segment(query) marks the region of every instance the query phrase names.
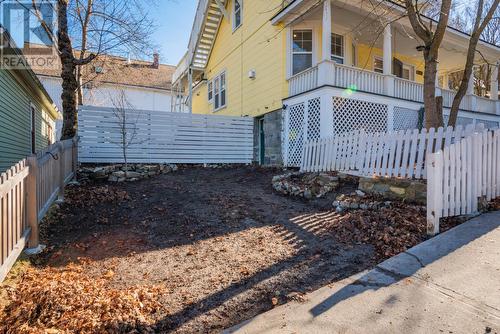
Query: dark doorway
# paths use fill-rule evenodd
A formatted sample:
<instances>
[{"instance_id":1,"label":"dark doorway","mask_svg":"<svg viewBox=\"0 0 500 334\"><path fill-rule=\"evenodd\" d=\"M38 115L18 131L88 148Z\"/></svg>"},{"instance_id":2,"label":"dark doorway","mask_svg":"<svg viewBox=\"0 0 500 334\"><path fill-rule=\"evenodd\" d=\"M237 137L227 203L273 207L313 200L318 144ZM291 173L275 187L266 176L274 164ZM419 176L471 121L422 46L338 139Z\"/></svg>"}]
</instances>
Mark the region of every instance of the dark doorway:
<instances>
[{"instance_id":1,"label":"dark doorway","mask_svg":"<svg viewBox=\"0 0 500 334\"><path fill-rule=\"evenodd\" d=\"M260 118L259 120L258 118L259 140L259 164L261 165L265 164L265 141L264 122L264 118Z\"/></svg>"}]
</instances>

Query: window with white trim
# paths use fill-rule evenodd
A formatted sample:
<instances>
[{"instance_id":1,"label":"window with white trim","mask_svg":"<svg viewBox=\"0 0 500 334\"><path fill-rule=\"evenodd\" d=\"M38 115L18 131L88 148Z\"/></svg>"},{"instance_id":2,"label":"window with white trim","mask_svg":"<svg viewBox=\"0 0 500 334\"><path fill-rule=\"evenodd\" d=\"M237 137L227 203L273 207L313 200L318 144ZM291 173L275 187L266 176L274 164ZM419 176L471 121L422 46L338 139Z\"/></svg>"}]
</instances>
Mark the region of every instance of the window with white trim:
<instances>
[{"instance_id":1,"label":"window with white trim","mask_svg":"<svg viewBox=\"0 0 500 334\"><path fill-rule=\"evenodd\" d=\"M344 64L344 36L333 33L331 35L331 60L332 60L339 64Z\"/></svg>"},{"instance_id":2,"label":"window with white trim","mask_svg":"<svg viewBox=\"0 0 500 334\"><path fill-rule=\"evenodd\" d=\"M207 86L208 92L207 97L208 95L208 102L211 103L213 102L213 92L214 94L213 85L213 81L209 81Z\"/></svg>"},{"instance_id":3,"label":"window with white trim","mask_svg":"<svg viewBox=\"0 0 500 334\"><path fill-rule=\"evenodd\" d=\"M225 107L226 107L226 76L225 72L223 72L213 79L213 95L214 111L216 111Z\"/></svg>"},{"instance_id":4,"label":"window with white trim","mask_svg":"<svg viewBox=\"0 0 500 334\"><path fill-rule=\"evenodd\" d=\"M409 80L414 81L415 68L411 65L403 64L402 78L405 79Z\"/></svg>"},{"instance_id":5,"label":"window with white trim","mask_svg":"<svg viewBox=\"0 0 500 334\"><path fill-rule=\"evenodd\" d=\"M239 28L242 24L242 0L234 0L233 15L233 31Z\"/></svg>"},{"instance_id":6,"label":"window with white trim","mask_svg":"<svg viewBox=\"0 0 500 334\"><path fill-rule=\"evenodd\" d=\"M293 36L292 59L292 74L294 75L312 67L313 53L313 34L312 29L307 29L303 30L293 30Z\"/></svg>"},{"instance_id":7,"label":"window with white trim","mask_svg":"<svg viewBox=\"0 0 500 334\"><path fill-rule=\"evenodd\" d=\"M374 72L383 73L384 69L383 68L383 58L379 57L374 57L373 68Z\"/></svg>"}]
</instances>

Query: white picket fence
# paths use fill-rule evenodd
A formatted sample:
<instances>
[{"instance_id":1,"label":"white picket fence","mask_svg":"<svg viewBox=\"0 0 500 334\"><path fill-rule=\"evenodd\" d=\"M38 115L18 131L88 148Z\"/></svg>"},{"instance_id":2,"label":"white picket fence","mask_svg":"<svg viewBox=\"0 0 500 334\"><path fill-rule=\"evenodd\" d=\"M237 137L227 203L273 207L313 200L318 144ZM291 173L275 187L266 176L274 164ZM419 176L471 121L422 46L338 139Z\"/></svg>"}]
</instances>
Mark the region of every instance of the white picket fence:
<instances>
[{"instance_id":1,"label":"white picket fence","mask_svg":"<svg viewBox=\"0 0 500 334\"><path fill-rule=\"evenodd\" d=\"M455 129L451 127L426 130L407 130L383 133L367 133L363 130L343 134L330 138L326 138L308 142L304 146L302 159L301 170L305 172L332 171L342 171L361 176L376 176L414 178L426 178L426 167L425 160L426 154L436 152L448 146L473 133L475 129L472 124L464 128L458 125ZM482 124L475 127L483 130Z\"/></svg>"},{"instance_id":2,"label":"white picket fence","mask_svg":"<svg viewBox=\"0 0 500 334\"><path fill-rule=\"evenodd\" d=\"M126 110L128 137L135 131L136 135L127 149L127 160L132 163L251 163L253 159L253 119L249 117L229 117L213 115L202 115L140 110ZM120 123L112 108L94 107L84 106L79 111L79 157L81 163L120 163L124 161L122 152Z\"/></svg>"},{"instance_id":3,"label":"white picket fence","mask_svg":"<svg viewBox=\"0 0 500 334\"><path fill-rule=\"evenodd\" d=\"M445 148L427 156L428 181L427 198L427 211L428 233L433 235L439 232L439 218L455 216L474 213L478 211L478 199L484 196L487 201L500 196L500 130L481 130Z\"/></svg>"}]
</instances>

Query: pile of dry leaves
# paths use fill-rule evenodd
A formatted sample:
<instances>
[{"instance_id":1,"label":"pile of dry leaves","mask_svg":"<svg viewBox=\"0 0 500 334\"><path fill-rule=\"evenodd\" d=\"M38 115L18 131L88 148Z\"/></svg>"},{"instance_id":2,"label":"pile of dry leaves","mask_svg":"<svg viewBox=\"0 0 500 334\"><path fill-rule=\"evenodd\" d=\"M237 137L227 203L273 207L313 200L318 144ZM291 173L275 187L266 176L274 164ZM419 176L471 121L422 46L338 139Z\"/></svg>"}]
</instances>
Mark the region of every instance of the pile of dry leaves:
<instances>
[{"instance_id":1,"label":"pile of dry leaves","mask_svg":"<svg viewBox=\"0 0 500 334\"><path fill-rule=\"evenodd\" d=\"M9 289L10 303L0 314L0 333L10 334L37 333L154 333L155 316L161 305L157 300L164 292L160 287L137 287L125 289L117 289L107 286L114 273L110 270L98 278L88 276L81 265L71 264L62 269L47 268L42 270L36 269L29 269L16 286Z\"/></svg>"},{"instance_id":2,"label":"pile of dry leaves","mask_svg":"<svg viewBox=\"0 0 500 334\"><path fill-rule=\"evenodd\" d=\"M374 246L377 259L380 260L394 256L418 244L427 239L426 228L426 214L425 207L393 202L389 207L385 207L375 211L365 210L361 210L351 211L334 219L328 221L328 230L340 241L347 244L354 242L361 244L369 244ZM442 232L460 223L450 220L440 227Z\"/></svg>"},{"instance_id":3,"label":"pile of dry leaves","mask_svg":"<svg viewBox=\"0 0 500 334\"><path fill-rule=\"evenodd\" d=\"M105 186L79 187L76 186L72 187L67 187L65 195L65 202L66 206L79 208L90 207L102 203L119 203L130 198L127 192L115 186L103 185Z\"/></svg>"}]
</instances>

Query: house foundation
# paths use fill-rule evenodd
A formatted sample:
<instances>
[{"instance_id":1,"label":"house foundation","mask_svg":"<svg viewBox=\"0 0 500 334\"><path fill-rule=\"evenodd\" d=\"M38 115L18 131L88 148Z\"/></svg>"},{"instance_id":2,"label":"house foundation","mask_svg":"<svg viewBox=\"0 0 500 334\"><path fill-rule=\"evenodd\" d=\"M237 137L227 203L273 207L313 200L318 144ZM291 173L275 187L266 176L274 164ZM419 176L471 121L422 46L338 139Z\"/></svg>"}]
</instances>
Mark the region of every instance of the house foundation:
<instances>
[{"instance_id":1,"label":"house foundation","mask_svg":"<svg viewBox=\"0 0 500 334\"><path fill-rule=\"evenodd\" d=\"M262 165L271 166L279 166L283 165L282 148L282 133L283 129L282 114L283 116L282 110L278 110L266 114L260 117L255 118L254 135L254 161Z\"/></svg>"}]
</instances>

